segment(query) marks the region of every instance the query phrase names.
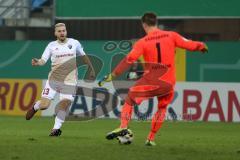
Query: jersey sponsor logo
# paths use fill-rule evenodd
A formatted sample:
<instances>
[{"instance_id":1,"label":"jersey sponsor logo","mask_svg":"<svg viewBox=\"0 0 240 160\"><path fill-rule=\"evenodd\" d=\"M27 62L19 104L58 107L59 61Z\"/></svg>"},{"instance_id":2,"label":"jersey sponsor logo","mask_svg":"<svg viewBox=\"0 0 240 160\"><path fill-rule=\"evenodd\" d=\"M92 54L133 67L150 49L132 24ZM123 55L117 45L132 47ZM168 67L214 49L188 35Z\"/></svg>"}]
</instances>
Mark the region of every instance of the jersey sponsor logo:
<instances>
[{"instance_id":1,"label":"jersey sponsor logo","mask_svg":"<svg viewBox=\"0 0 240 160\"><path fill-rule=\"evenodd\" d=\"M62 54L60 55L56 55L56 58L60 58L70 56L74 56L74 54Z\"/></svg>"}]
</instances>

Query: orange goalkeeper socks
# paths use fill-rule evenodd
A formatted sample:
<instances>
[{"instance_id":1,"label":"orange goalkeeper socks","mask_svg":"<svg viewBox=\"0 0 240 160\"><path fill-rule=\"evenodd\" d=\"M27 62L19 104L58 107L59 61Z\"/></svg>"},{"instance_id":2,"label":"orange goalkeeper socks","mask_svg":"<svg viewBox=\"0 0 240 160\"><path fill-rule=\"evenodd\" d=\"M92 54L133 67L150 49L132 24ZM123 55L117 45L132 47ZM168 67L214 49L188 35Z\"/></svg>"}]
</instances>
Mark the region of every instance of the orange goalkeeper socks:
<instances>
[{"instance_id":1,"label":"orange goalkeeper socks","mask_svg":"<svg viewBox=\"0 0 240 160\"><path fill-rule=\"evenodd\" d=\"M168 107L162 107L164 108L159 108L158 111L157 111L152 119L151 130L148 136L148 140L149 140L153 141L155 137L155 135L160 128L161 128L162 124L164 121L166 113L166 108Z\"/></svg>"},{"instance_id":2,"label":"orange goalkeeper socks","mask_svg":"<svg viewBox=\"0 0 240 160\"><path fill-rule=\"evenodd\" d=\"M133 106L130 105L125 102L125 104L123 106L121 114L121 123L120 128L127 128L128 126L128 124L131 119L132 114Z\"/></svg>"}]
</instances>

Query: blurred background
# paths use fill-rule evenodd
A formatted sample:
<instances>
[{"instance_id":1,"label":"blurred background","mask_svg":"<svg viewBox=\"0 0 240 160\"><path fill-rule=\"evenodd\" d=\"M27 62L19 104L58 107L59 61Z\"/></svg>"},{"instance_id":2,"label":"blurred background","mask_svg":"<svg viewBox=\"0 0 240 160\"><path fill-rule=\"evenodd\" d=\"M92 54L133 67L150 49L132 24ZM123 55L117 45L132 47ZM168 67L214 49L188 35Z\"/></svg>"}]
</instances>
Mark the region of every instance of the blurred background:
<instances>
[{"instance_id":1,"label":"blurred background","mask_svg":"<svg viewBox=\"0 0 240 160\"><path fill-rule=\"evenodd\" d=\"M111 60L115 54L121 53L126 54L131 48L131 42L144 36L140 18L147 11L155 12L158 16L159 28L166 30L172 30L177 32L189 39L203 41L207 43L209 47L209 53L203 56L198 53L189 53L184 50L178 49L176 58L177 74L177 87L175 99L171 106L178 106L176 112L189 115L194 114L191 118L195 120L234 121L240 121L239 89L240 73L240 10L239 12L240 1L236 0L185 0L181 1L169 0L150 0L152 1L126 0L117 1L109 0L0 0L0 95L0 114L20 115L24 115L25 111L40 97L43 84L47 78L50 65L38 68L31 67L30 62L32 57L40 57L45 47L50 41L55 40L53 27L55 23L62 22L66 24L68 32L68 36L79 40L83 45L86 52L90 55L94 55L103 60L104 65L97 79L110 72ZM76 97L71 111L82 110L81 97ZM93 104L92 100L87 100L86 105L91 108ZM80 79L84 72L80 69ZM51 115L51 112L41 115ZM113 117L119 116L116 113ZM186 92L190 90L194 92Z\"/></svg>"},{"instance_id":2,"label":"blurred background","mask_svg":"<svg viewBox=\"0 0 240 160\"><path fill-rule=\"evenodd\" d=\"M0 13L1 17L0 21L1 29L0 39L5 40L47 40L54 39L52 32L53 30L52 26L57 22L63 22L67 24L70 37L75 37L84 40L120 40L138 38L144 35L139 19L144 12L149 11L157 13L159 17L159 28L177 31L188 38L209 41L238 41L240 37L239 15L240 13L238 9L239 3L237 0L230 0L228 4L225 0L199 0L195 1L189 0L185 0L180 2L172 0L173 1L160 0L144 1L140 2L136 0L129 1L125 0L118 1L104 0L99 1L93 0L11 0L0 0Z\"/></svg>"}]
</instances>

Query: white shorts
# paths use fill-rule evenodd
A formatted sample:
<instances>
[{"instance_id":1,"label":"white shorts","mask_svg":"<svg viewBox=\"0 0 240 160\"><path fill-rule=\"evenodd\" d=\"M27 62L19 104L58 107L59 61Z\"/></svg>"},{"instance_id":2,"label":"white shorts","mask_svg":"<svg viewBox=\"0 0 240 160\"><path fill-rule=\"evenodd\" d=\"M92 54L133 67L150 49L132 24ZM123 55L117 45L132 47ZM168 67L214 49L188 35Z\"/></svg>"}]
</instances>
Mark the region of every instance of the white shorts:
<instances>
[{"instance_id":1,"label":"white shorts","mask_svg":"<svg viewBox=\"0 0 240 160\"><path fill-rule=\"evenodd\" d=\"M65 91L62 84L55 83L51 83L51 85L50 87L49 80L47 80L44 88L42 92L42 97L45 98L52 100L55 97L56 93L59 93L59 96L60 100L67 99L73 101L75 96L75 90L73 88L75 87L73 87L66 89L65 87ZM73 91L68 92L66 91L69 90L71 89ZM70 85L74 86L73 84Z\"/></svg>"}]
</instances>

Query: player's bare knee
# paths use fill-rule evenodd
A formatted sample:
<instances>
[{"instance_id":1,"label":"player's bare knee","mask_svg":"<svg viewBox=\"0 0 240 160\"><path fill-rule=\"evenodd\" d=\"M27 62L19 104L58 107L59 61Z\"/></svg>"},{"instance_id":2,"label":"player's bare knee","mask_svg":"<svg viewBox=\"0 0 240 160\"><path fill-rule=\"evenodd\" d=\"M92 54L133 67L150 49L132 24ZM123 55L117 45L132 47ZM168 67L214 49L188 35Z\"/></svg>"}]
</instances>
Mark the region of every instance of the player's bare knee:
<instances>
[{"instance_id":1,"label":"player's bare knee","mask_svg":"<svg viewBox=\"0 0 240 160\"><path fill-rule=\"evenodd\" d=\"M51 101L49 99L43 98L45 99L41 99L40 104L40 109L43 110L47 109L50 105Z\"/></svg>"},{"instance_id":2,"label":"player's bare knee","mask_svg":"<svg viewBox=\"0 0 240 160\"><path fill-rule=\"evenodd\" d=\"M65 110L67 110L71 104L72 102L73 101L66 99L64 99L60 101L58 105L60 109Z\"/></svg>"}]
</instances>

